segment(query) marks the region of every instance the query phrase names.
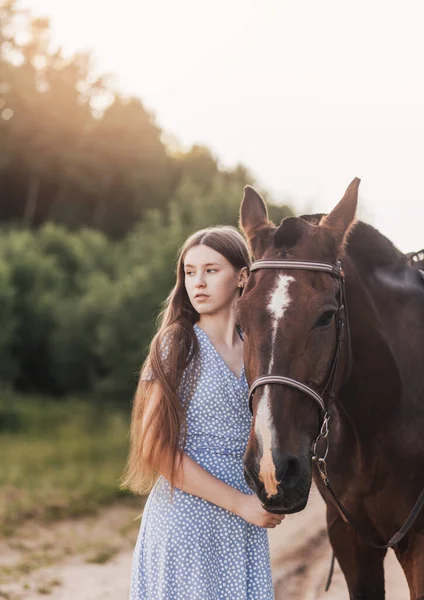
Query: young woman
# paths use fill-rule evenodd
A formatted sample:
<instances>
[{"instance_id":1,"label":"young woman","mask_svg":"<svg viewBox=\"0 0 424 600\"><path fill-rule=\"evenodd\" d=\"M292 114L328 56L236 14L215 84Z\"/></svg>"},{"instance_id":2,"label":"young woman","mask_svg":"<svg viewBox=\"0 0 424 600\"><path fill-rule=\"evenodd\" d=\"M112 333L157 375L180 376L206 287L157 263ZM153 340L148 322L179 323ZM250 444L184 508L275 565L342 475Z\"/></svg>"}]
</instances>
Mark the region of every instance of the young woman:
<instances>
[{"instance_id":1,"label":"young woman","mask_svg":"<svg viewBox=\"0 0 424 600\"><path fill-rule=\"evenodd\" d=\"M242 333L237 326L235 307L248 275L250 261L247 247L241 235L233 227L214 227L197 232L186 241L179 255L176 285L167 299L159 330L152 342L148 358L142 371L134 403L131 430L131 448L123 484L139 494L151 491L146 504L134 553L130 598L136 600L272 600L273 595L266 528L272 528L281 522L283 516L267 513L245 483L243 475L243 458L252 419L248 407L248 386L244 372Z\"/></svg>"}]
</instances>

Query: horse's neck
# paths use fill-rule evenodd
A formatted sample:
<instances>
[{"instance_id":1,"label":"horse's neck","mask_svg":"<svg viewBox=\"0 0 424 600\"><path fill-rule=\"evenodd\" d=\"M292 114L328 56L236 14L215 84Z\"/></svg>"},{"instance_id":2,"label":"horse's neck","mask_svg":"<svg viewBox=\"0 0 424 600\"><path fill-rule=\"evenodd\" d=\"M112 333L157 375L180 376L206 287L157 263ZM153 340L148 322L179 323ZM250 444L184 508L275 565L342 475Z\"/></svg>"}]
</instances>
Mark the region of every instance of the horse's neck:
<instances>
[{"instance_id":1,"label":"horse's neck","mask_svg":"<svg viewBox=\"0 0 424 600\"><path fill-rule=\"evenodd\" d=\"M353 323L354 331L371 339L377 335L388 349L394 360L401 376L407 379L410 374L422 370L422 350L424 346L424 285L416 270L406 265L395 270L382 266L363 272L350 259L347 264L350 274L348 278L348 303L356 305L357 309L349 316ZM367 329L363 330L366 323Z\"/></svg>"},{"instance_id":2,"label":"horse's neck","mask_svg":"<svg viewBox=\"0 0 424 600\"><path fill-rule=\"evenodd\" d=\"M351 338L352 360L352 370L350 378L339 394L341 408L359 437L363 435L367 438L397 415L400 402L401 390L399 366L386 335L384 323L379 305L366 282L352 262L348 261L345 265L346 275L346 297Z\"/></svg>"}]
</instances>

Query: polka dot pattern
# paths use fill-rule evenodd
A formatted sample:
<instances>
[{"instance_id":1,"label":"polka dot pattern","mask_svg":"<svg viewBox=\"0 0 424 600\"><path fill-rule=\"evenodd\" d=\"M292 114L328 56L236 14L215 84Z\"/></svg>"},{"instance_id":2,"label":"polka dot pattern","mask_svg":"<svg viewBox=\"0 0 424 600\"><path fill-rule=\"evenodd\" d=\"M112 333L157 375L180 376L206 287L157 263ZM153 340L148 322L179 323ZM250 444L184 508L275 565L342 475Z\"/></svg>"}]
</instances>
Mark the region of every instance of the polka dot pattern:
<instances>
[{"instance_id":1,"label":"polka dot pattern","mask_svg":"<svg viewBox=\"0 0 424 600\"><path fill-rule=\"evenodd\" d=\"M172 490L166 479L160 476L147 500L133 557L130 600L270 600L274 599L270 565L267 531L248 523L239 517L205 500L176 489ZM251 417L248 406L248 384L243 370L239 378L230 370L204 331L195 324L194 328L199 344L199 359L188 366L180 383L179 396L187 409L187 429L186 452L205 469L226 483L247 494L252 493L243 478L243 456L250 431Z\"/></svg>"}]
</instances>

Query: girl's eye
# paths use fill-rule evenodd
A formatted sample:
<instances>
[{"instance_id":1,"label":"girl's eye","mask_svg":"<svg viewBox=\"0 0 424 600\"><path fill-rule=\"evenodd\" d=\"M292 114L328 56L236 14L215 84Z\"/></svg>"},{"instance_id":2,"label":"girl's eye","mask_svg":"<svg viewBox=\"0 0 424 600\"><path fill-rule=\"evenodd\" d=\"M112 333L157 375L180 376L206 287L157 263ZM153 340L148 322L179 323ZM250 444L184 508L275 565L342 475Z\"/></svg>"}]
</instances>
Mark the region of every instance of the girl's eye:
<instances>
[{"instance_id":1,"label":"girl's eye","mask_svg":"<svg viewBox=\"0 0 424 600\"><path fill-rule=\"evenodd\" d=\"M325 327L330 325L332 321L335 314L335 311L325 311L315 323L315 327Z\"/></svg>"},{"instance_id":2,"label":"girl's eye","mask_svg":"<svg viewBox=\"0 0 424 600\"><path fill-rule=\"evenodd\" d=\"M213 273L217 272L217 269L209 268L208 270L207 268L207 273ZM186 271L185 274L188 276L193 275L196 273L193 271Z\"/></svg>"}]
</instances>

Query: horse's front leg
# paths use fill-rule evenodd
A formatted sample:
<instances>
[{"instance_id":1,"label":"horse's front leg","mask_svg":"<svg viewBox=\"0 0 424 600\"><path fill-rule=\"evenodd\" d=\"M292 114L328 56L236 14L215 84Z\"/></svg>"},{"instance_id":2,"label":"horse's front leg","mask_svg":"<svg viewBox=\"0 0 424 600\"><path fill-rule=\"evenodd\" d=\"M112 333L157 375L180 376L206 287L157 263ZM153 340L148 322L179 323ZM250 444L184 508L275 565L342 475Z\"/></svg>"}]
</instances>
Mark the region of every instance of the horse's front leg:
<instances>
[{"instance_id":1,"label":"horse's front leg","mask_svg":"<svg viewBox=\"0 0 424 600\"><path fill-rule=\"evenodd\" d=\"M387 551L371 548L355 531L352 527L344 522L335 507L327 505L327 522L330 541L346 580L351 600L385 600L384 574L384 558Z\"/></svg>"},{"instance_id":2,"label":"horse's front leg","mask_svg":"<svg viewBox=\"0 0 424 600\"><path fill-rule=\"evenodd\" d=\"M396 555L404 571L410 590L411 600L424 600L424 533L419 533L414 535L408 535L395 549Z\"/></svg>"}]
</instances>

